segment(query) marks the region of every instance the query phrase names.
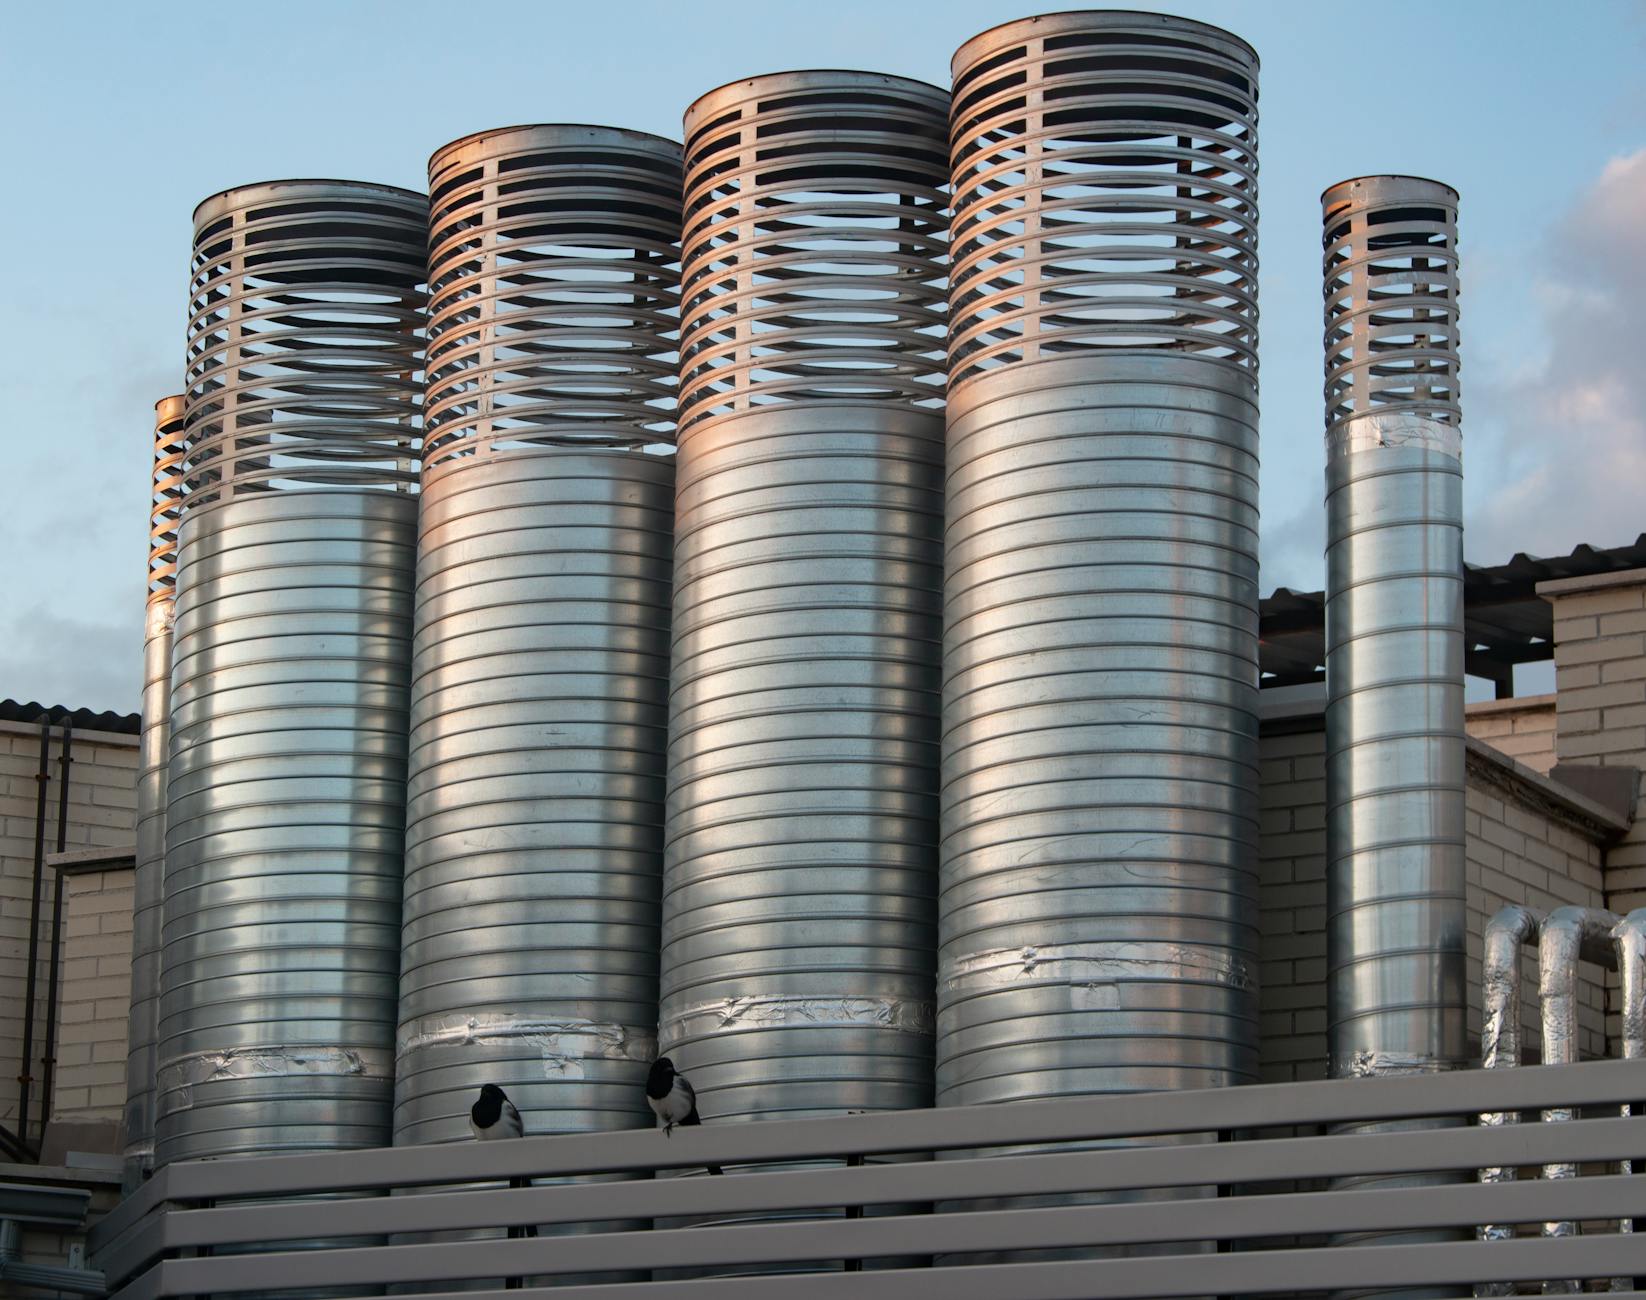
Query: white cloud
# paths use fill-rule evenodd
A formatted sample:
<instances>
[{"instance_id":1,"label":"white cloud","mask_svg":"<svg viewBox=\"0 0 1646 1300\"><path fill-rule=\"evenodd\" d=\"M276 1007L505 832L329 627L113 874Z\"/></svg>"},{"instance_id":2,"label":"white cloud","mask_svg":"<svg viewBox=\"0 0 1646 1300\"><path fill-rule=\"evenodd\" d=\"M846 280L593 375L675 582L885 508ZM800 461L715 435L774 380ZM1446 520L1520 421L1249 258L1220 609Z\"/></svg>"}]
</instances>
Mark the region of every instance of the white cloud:
<instances>
[{"instance_id":1,"label":"white cloud","mask_svg":"<svg viewBox=\"0 0 1646 1300\"><path fill-rule=\"evenodd\" d=\"M1464 375L1468 553L1474 563L1500 563L1516 551L1561 555L1581 543L1618 546L1646 530L1646 361L1640 346L1646 335L1646 148L1611 162L1544 243L1540 265L1529 277L1528 295L1540 306L1548 347L1529 368L1512 357L1486 359L1487 382L1474 384Z\"/></svg>"}]
</instances>

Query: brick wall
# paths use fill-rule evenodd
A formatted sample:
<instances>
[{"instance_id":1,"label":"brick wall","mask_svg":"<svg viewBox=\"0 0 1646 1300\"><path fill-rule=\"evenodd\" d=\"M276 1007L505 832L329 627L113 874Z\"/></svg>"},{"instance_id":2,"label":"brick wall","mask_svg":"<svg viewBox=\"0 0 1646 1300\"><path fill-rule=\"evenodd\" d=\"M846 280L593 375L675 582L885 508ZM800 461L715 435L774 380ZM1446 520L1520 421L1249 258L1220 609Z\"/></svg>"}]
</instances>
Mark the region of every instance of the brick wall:
<instances>
[{"instance_id":1,"label":"brick wall","mask_svg":"<svg viewBox=\"0 0 1646 1300\"><path fill-rule=\"evenodd\" d=\"M26 983L40 733L39 726L0 722L0 1123L16 1131ZM134 840L137 737L100 732L77 732L73 737L69 803L64 838L67 849L129 846ZM36 994L34 1085L31 1101L31 1130L36 1138L40 1096L39 1059L44 1033L54 873L48 870L43 883ZM47 788L46 850L56 849L60 772L56 759L60 750L60 728L52 728L52 765Z\"/></svg>"},{"instance_id":2,"label":"brick wall","mask_svg":"<svg viewBox=\"0 0 1646 1300\"><path fill-rule=\"evenodd\" d=\"M1465 724L1467 734L1488 744L1498 751L1543 774L1547 775L1556 762L1556 695L1549 694L1503 700L1482 701L1467 706Z\"/></svg>"},{"instance_id":3,"label":"brick wall","mask_svg":"<svg viewBox=\"0 0 1646 1300\"><path fill-rule=\"evenodd\" d=\"M56 1072L51 1122L119 1121L123 1114L131 976L133 873L131 869L81 872L67 877L64 947Z\"/></svg>"},{"instance_id":4,"label":"brick wall","mask_svg":"<svg viewBox=\"0 0 1646 1300\"><path fill-rule=\"evenodd\" d=\"M1261 791L1260 920L1263 949L1260 971L1261 1078L1264 1082L1325 1078L1327 1065L1326 1036L1325 735L1319 716L1265 727L1260 741Z\"/></svg>"},{"instance_id":5,"label":"brick wall","mask_svg":"<svg viewBox=\"0 0 1646 1300\"><path fill-rule=\"evenodd\" d=\"M1646 569L1539 584L1538 592L1553 605L1557 691L1557 754L1561 763L1646 767ZM1633 828L1608 851L1606 871L1607 906L1620 913L1646 905L1646 798L1643 794Z\"/></svg>"},{"instance_id":6,"label":"brick wall","mask_svg":"<svg viewBox=\"0 0 1646 1300\"><path fill-rule=\"evenodd\" d=\"M1261 969L1261 1069L1264 1082L1321 1078L1327 1068L1325 888L1325 741L1323 720L1318 714L1265 725L1260 744L1262 771L1261 919L1263 950ZM1481 939L1486 921L1500 907L1511 901L1546 911L1567 903L1600 906L1602 878L1601 829L1592 829L1546 777L1478 743L1471 746L1468 782L1468 953L1470 1054L1479 1057ZM1586 1057L1605 1054L1604 971L1585 967L1580 1010L1580 1049ZM1531 1033L1525 1041L1538 1048L1535 959L1524 967L1523 1008Z\"/></svg>"},{"instance_id":7,"label":"brick wall","mask_svg":"<svg viewBox=\"0 0 1646 1300\"><path fill-rule=\"evenodd\" d=\"M1530 768L1477 741L1470 746L1467 769L1468 997L1471 1052L1477 1059L1481 1024L1481 967L1485 924L1503 905L1520 904L1546 915L1560 906L1602 907L1604 842L1611 832L1584 816L1581 801ZM1607 972L1585 963L1580 970L1579 1049L1582 1059L1606 1056L1605 995ZM1539 1059L1541 1042L1535 949L1527 948L1522 957L1522 1043L1529 1062Z\"/></svg>"}]
</instances>

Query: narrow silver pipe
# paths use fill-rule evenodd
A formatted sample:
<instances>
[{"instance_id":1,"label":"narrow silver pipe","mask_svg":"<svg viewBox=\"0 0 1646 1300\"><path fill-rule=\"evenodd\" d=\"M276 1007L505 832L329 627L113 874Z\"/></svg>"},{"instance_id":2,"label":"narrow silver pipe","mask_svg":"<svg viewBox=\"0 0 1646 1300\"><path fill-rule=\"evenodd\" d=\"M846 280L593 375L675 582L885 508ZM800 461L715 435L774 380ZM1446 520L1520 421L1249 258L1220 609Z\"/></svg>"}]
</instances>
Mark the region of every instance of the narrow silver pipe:
<instances>
[{"instance_id":1,"label":"narrow silver pipe","mask_svg":"<svg viewBox=\"0 0 1646 1300\"><path fill-rule=\"evenodd\" d=\"M1431 1072L1462 1067L1467 1059L1462 465L1458 387L1456 193L1442 183L1405 176L1369 176L1341 182L1322 194L1327 515L1327 930L1329 1071L1335 1077ZM1381 1246L1452 1240L1449 1230L1373 1234ZM1339 1184L1388 1188L1451 1181L1451 1175L1422 1174ZM1366 1132L1451 1125L1451 1118L1366 1126ZM1451 1293L1407 1290L1405 1296Z\"/></svg>"},{"instance_id":2,"label":"narrow silver pipe","mask_svg":"<svg viewBox=\"0 0 1646 1300\"><path fill-rule=\"evenodd\" d=\"M1587 961L1614 970L1618 962L1612 936L1624 918L1603 909L1564 907L1552 912L1541 928L1539 940L1539 981L1543 1064L1565 1064L1578 1062L1578 1003L1579 961ZM1551 1179L1577 1177L1578 1165L1570 1163L1545 1164L1542 1177ZM1576 1235L1576 1225L1570 1221L1554 1221L1543 1224L1544 1237L1562 1237ZM1573 1279L1544 1282L1544 1294L1572 1294L1581 1290L1581 1284ZM1576 1117L1571 1107L1545 1110L1542 1115L1543 1122L1567 1122Z\"/></svg>"},{"instance_id":3,"label":"narrow silver pipe","mask_svg":"<svg viewBox=\"0 0 1646 1300\"><path fill-rule=\"evenodd\" d=\"M1459 1068L1465 1063L1465 887L1461 446L1458 403L1456 193L1438 182L1400 176L1374 176L1343 182L1323 194L1327 437L1328 1034L1331 1072L1335 1077Z\"/></svg>"},{"instance_id":4,"label":"narrow silver pipe","mask_svg":"<svg viewBox=\"0 0 1646 1300\"><path fill-rule=\"evenodd\" d=\"M1521 955L1524 948L1536 942L1541 920L1540 914L1524 906L1508 905L1493 916L1485 927L1482 971L1483 1001L1482 1035L1482 1066L1486 1069L1514 1068L1521 1064ZM1516 1166L1497 1166L1480 1169L1478 1177L1484 1184L1516 1181ZM1481 1241L1513 1239L1515 1232L1514 1224L1484 1224L1476 1230ZM1493 1127L1519 1124L1518 1112L1491 1112L1480 1115L1480 1125ZM1494 1282L1475 1285L1476 1296L1515 1295L1515 1283Z\"/></svg>"},{"instance_id":5,"label":"narrow silver pipe","mask_svg":"<svg viewBox=\"0 0 1646 1300\"><path fill-rule=\"evenodd\" d=\"M167 762L169 739L169 681L174 613L178 526L184 506L185 398L176 394L156 402L151 480L150 548L148 553L141 733L137 790L136 851L123 1158L123 1184L128 1193L153 1170L157 1013L160 974Z\"/></svg>"}]
</instances>

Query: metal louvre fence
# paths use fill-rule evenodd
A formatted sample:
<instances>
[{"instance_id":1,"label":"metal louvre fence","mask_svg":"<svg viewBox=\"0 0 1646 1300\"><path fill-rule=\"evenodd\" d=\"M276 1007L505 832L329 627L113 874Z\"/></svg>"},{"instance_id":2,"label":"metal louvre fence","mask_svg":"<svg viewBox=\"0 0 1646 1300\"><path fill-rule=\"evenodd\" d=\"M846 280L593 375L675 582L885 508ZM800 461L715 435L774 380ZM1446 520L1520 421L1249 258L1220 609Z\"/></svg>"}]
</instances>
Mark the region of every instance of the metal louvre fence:
<instances>
[{"instance_id":1,"label":"metal louvre fence","mask_svg":"<svg viewBox=\"0 0 1646 1300\"><path fill-rule=\"evenodd\" d=\"M690 1129L531 1138L510 1142L172 1163L98 1226L91 1245L117 1300L256 1294L273 1287L323 1286L340 1295L374 1295L384 1286L440 1297L466 1282L527 1291L550 1287L561 1300L689 1300L694 1297L871 1300L919 1294L1035 1300L1200 1295L1293 1295L1346 1287L1441 1286L1581 1280L1634 1295L1635 1275L1646 1274L1646 1236L1626 1230L1646 1211L1646 1181L1615 1173L1618 1161L1646 1157L1646 1123L1617 1109L1646 1095L1646 1062L1618 1062L1155 1093ZM433 1231L781 1210L833 1215L700 1228L647 1228L579 1236L306 1249L293 1245L322 1235L376 1238ZM1361 1176L1540 1165L1559 1160L1597 1171L1580 1178L1410 1188L1297 1191L1300 1182ZM1568 1123L1258 1138L1246 1135L1275 1126L1320 1126L1569 1107L1586 1116ZM1147 1243L1182 1247L1154 1257L851 1270L865 1259ZM556 1276L611 1270L725 1269L754 1263L789 1269L792 1275L553 1286ZM968 1200L1152 1188L1155 1201L975 1211ZM1321 1235L1417 1228L1455 1228L1458 1239L1404 1247L1309 1245ZM1474 1241L1478 1223L1540 1224L1561 1219L1585 1223L1589 1236ZM435 1185L596 1174L654 1174L652 1178L589 1185L419 1191ZM1160 1144L992 1158L979 1146L1159 1138ZM845 1155L848 1165L763 1173L758 1166ZM944 1211L861 1218L865 1206L941 1204ZM366 1192L347 1201L267 1203L274 1198ZM724 1178L698 1177L706 1161L753 1168ZM1177 1200L1211 1183L1219 1199ZM885 1154L916 1157L896 1164L855 1163Z\"/></svg>"}]
</instances>

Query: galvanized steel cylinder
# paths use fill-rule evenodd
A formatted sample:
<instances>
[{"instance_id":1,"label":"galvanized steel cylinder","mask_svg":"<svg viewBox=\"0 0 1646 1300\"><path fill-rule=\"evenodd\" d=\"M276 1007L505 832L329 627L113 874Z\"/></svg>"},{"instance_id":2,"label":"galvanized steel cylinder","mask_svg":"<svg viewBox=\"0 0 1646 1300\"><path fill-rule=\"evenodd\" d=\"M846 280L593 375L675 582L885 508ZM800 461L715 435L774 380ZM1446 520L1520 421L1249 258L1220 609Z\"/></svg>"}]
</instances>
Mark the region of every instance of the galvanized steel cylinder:
<instances>
[{"instance_id":1,"label":"galvanized steel cylinder","mask_svg":"<svg viewBox=\"0 0 1646 1300\"><path fill-rule=\"evenodd\" d=\"M142 725L137 793L136 854L132 927L132 968L124 1124L124 1184L129 1192L153 1169L157 999L159 988L162 881L165 841L166 776L169 729L169 683L178 524L182 514L185 398L179 394L156 402L145 623Z\"/></svg>"},{"instance_id":2,"label":"galvanized steel cylinder","mask_svg":"<svg viewBox=\"0 0 1646 1300\"><path fill-rule=\"evenodd\" d=\"M1386 176L1344 181L1323 194L1326 348L1328 933L1330 1070L1336 1076L1452 1069L1465 1065L1464 678L1462 515L1457 336L1456 193L1447 186L1417 178Z\"/></svg>"},{"instance_id":3,"label":"galvanized steel cylinder","mask_svg":"<svg viewBox=\"0 0 1646 1300\"><path fill-rule=\"evenodd\" d=\"M468 1140L468 1111L481 1082L502 1085L534 1134L650 1125L643 1084L655 1050L674 483L673 457L623 449L672 442L673 311L678 291L680 145L647 135L594 127L541 126L486 133L448 145L429 164L434 205L428 434L421 506L395 1136L397 1143Z\"/></svg>"},{"instance_id":4,"label":"galvanized steel cylinder","mask_svg":"<svg viewBox=\"0 0 1646 1300\"><path fill-rule=\"evenodd\" d=\"M388 1144L404 831L406 711L416 499L396 492L274 492L189 511L182 527L173 661L157 1135L157 1160Z\"/></svg>"},{"instance_id":5,"label":"galvanized steel cylinder","mask_svg":"<svg viewBox=\"0 0 1646 1300\"><path fill-rule=\"evenodd\" d=\"M709 1122L918 1107L930 1104L941 553L944 92L921 83L861 72L799 72L754 78L712 91L687 109L672 688L663 918L661 1046L691 1078Z\"/></svg>"},{"instance_id":6,"label":"galvanized steel cylinder","mask_svg":"<svg viewBox=\"0 0 1646 1300\"><path fill-rule=\"evenodd\" d=\"M954 57L953 200L944 669L941 934L937 1071L939 1105L1248 1083L1257 1076L1257 761L1256 54L1239 38L1200 23L1150 14L1088 12L1009 22L966 43Z\"/></svg>"},{"instance_id":7,"label":"galvanized steel cylinder","mask_svg":"<svg viewBox=\"0 0 1646 1300\"><path fill-rule=\"evenodd\" d=\"M417 437L425 212L423 196L377 186L320 180L251 186L209 198L196 212L195 299L190 328L185 517L180 528L172 664L156 1134L156 1160L384 1145L389 1138L398 963L416 498L407 492Z\"/></svg>"},{"instance_id":8,"label":"galvanized steel cylinder","mask_svg":"<svg viewBox=\"0 0 1646 1300\"><path fill-rule=\"evenodd\" d=\"M192 509L236 495L304 484L375 486L416 481L424 271L428 200L416 192L350 181L296 180L245 186L210 197L196 208L188 350L188 478Z\"/></svg>"}]
</instances>

